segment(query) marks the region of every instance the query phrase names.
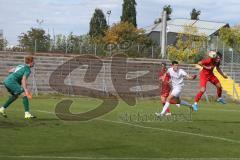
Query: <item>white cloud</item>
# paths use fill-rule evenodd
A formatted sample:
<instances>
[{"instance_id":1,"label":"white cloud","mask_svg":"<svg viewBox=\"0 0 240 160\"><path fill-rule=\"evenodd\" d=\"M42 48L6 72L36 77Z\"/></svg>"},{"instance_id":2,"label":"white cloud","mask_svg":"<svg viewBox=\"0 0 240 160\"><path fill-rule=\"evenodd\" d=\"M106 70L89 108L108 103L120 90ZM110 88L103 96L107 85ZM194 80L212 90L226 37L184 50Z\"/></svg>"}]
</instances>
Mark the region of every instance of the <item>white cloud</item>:
<instances>
[{"instance_id":1,"label":"white cloud","mask_svg":"<svg viewBox=\"0 0 240 160\"><path fill-rule=\"evenodd\" d=\"M4 33L10 43L15 44L17 43L17 36L19 36L21 32L26 32L29 28L37 26L36 19L44 19L42 26L44 29L52 31L53 27L55 29L55 33L69 34L72 30L76 34L84 34L88 32L90 19L93 13L95 8L101 8L106 13L107 10L112 10L110 21L111 23L120 21L122 6L122 0L0 0L0 28L4 29ZM240 1L232 0L225 1L225 0L214 1L204 0L137 0L137 16L138 26L141 27L151 25L156 18L160 17L161 11L164 5L170 4L173 9L172 18L189 18L189 14L193 7L202 11L200 18L206 20L229 22L231 24L235 24L239 22L240 10L239 12Z\"/></svg>"}]
</instances>

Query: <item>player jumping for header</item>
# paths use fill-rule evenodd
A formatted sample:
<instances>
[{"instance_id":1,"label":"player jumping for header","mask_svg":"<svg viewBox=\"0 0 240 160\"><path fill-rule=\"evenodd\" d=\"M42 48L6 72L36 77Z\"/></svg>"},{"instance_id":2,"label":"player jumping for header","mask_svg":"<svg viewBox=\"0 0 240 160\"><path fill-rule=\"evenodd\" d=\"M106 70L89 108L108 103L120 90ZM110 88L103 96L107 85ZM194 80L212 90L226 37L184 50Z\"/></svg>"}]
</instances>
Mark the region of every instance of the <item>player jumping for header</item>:
<instances>
[{"instance_id":1,"label":"player jumping for header","mask_svg":"<svg viewBox=\"0 0 240 160\"><path fill-rule=\"evenodd\" d=\"M222 71L220 68L220 63L222 58L222 54L219 52L217 52L217 54L216 58L210 58L204 59L198 63L203 68L200 73L200 90L196 96L194 106L194 110L197 111L198 109L198 103L206 90L206 86L207 82L211 82L212 84L216 86L217 90L217 95L218 97L217 102L224 104L226 103L222 97L222 87L220 82L213 72L213 71L216 66L216 70L220 73L223 78L227 79L227 77Z\"/></svg>"}]
</instances>

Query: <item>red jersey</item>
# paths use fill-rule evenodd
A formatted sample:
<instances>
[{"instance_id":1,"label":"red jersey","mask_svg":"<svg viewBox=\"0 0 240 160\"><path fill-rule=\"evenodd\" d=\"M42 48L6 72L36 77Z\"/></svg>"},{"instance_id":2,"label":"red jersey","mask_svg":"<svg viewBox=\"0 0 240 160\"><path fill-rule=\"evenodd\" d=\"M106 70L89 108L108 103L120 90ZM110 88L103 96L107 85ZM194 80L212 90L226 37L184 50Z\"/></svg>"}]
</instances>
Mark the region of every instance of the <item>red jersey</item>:
<instances>
[{"instance_id":1,"label":"red jersey","mask_svg":"<svg viewBox=\"0 0 240 160\"><path fill-rule=\"evenodd\" d=\"M219 67L220 66L220 62L215 62L215 59L213 58L206 58L208 59L204 59L201 61L202 65L209 67L212 66L212 68L210 69L203 68L201 71L202 74L209 75L213 75L213 71L215 67Z\"/></svg>"},{"instance_id":2,"label":"red jersey","mask_svg":"<svg viewBox=\"0 0 240 160\"><path fill-rule=\"evenodd\" d=\"M170 75L165 71L161 70L163 71L160 71L159 76L159 80L161 77L161 83L162 81L161 88L161 94L166 94L170 92L171 91L171 87L169 82L170 80Z\"/></svg>"}]
</instances>

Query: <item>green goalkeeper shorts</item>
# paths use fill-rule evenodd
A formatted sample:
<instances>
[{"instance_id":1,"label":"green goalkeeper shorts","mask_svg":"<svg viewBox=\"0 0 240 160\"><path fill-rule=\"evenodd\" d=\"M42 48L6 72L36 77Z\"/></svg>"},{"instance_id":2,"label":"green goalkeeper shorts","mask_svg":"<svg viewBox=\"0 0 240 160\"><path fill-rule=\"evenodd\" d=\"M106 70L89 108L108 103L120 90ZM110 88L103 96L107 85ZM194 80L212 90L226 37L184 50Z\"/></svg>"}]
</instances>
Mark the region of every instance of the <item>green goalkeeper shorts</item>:
<instances>
[{"instance_id":1,"label":"green goalkeeper shorts","mask_svg":"<svg viewBox=\"0 0 240 160\"><path fill-rule=\"evenodd\" d=\"M10 94L15 95L19 95L24 92L24 89L22 87L17 81L8 79L4 81L4 85Z\"/></svg>"}]
</instances>

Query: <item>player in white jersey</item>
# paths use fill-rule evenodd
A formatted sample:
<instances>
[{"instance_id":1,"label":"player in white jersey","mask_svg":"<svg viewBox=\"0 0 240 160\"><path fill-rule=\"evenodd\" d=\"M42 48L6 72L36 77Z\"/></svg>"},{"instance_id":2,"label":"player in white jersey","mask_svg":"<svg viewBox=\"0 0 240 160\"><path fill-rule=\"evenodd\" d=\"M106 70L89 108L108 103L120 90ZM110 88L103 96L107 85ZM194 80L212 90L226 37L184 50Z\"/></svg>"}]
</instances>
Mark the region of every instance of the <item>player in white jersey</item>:
<instances>
[{"instance_id":1,"label":"player in white jersey","mask_svg":"<svg viewBox=\"0 0 240 160\"><path fill-rule=\"evenodd\" d=\"M154 113L158 116L162 116L165 115L166 111L168 108L172 99L175 99L176 103L184 105L190 107L192 107L192 105L186 101L180 100L180 96L182 91L182 89L184 85L184 79L185 77L190 80L192 80L196 79L196 75L194 75L192 76L187 74L183 69L179 69L179 65L177 61L173 61L172 63L172 67L168 69L168 74L170 75L171 79L172 86L172 90L166 101L166 102L161 113Z\"/></svg>"}]
</instances>

